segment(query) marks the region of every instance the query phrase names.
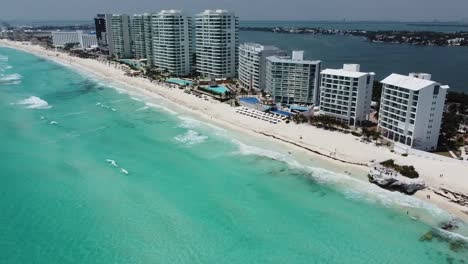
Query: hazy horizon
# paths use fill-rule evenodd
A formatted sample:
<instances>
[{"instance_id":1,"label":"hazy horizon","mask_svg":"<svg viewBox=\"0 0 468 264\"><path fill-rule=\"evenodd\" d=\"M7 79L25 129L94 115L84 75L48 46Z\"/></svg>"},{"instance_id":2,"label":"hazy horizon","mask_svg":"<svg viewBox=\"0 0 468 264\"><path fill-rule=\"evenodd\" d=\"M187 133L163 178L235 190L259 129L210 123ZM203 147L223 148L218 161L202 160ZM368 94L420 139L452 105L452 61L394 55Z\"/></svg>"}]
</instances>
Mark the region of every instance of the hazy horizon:
<instances>
[{"instance_id":1,"label":"hazy horizon","mask_svg":"<svg viewBox=\"0 0 468 264\"><path fill-rule=\"evenodd\" d=\"M124 0L101 0L97 2L93 0L33 0L11 1L3 4L0 10L0 20L5 21L78 21L91 20L98 13L124 13L129 14L149 12L156 12L163 9L179 9L191 15L198 13L206 9L226 9L236 12L240 19L246 21L341 21L345 20L351 22L367 21L388 22L431 22L435 20L443 22L453 22L468 21L468 0L448 0L444 1L436 0L385 0L376 1L372 0L330 0L326 2L315 0L293 0L289 1L275 0L258 0L254 1L240 0L200 0L188 2L181 0L161 0L157 2L150 0L141 0L130 3Z\"/></svg>"}]
</instances>

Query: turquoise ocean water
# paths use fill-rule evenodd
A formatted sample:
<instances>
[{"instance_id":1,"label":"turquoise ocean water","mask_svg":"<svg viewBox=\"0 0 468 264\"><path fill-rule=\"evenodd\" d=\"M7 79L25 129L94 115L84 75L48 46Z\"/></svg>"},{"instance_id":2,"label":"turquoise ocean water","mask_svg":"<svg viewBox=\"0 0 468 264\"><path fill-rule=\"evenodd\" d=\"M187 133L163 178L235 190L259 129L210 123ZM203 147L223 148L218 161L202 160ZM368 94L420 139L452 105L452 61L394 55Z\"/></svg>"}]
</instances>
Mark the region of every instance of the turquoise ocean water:
<instances>
[{"instance_id":1,"label":"turquoise ocean water","mask_svg":"<svg viewBox=\"0 0 468 264\"><path fill-rule=\"evenodd\" d=\"M413 198L385 191L320 166L320 162L311 159L305 166L282 150L259 140L252 140L198 120L161 99L150 99L138 94L127 94L105 82L76 72L62 66L19 51L0 47L0 263L416 263L467 263L468 251L452 247L442 239L422 242L419 238L440 221L447 218L446 214ZM405 214L408 209L411 216L432 215L433 223L417 221Z\"/></svg>"}]
</instances>

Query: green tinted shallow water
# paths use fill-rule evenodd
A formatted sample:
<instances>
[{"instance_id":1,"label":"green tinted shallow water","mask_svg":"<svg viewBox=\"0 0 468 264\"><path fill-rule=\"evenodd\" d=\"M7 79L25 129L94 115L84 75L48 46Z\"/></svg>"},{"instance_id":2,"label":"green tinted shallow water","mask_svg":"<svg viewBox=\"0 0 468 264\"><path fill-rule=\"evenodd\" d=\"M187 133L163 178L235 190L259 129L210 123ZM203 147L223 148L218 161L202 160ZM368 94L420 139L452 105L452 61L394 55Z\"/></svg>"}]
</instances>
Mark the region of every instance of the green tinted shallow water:
<instances>
[{"instance_id":1,"label":"green tinted shallow water","mask_svg":"<svg viewBox=\"0 0 468 264\"><path fill-rule=\"evenodd\" d=\"M316 167L306 169L283 162L280 153L268 151L232 140L230 133L177 114L163 101L139 100L61 66L18 51L0 47L0 255L3 263L464 263L468 258L467 251L452 252L447 243L439 241L423 242L418 240L430 227L378 202L369 202L357 193L336 187L333 181L340 182L341 175ZM380 192L380 200L388 194Z\"/></svg>"}]
</instances>

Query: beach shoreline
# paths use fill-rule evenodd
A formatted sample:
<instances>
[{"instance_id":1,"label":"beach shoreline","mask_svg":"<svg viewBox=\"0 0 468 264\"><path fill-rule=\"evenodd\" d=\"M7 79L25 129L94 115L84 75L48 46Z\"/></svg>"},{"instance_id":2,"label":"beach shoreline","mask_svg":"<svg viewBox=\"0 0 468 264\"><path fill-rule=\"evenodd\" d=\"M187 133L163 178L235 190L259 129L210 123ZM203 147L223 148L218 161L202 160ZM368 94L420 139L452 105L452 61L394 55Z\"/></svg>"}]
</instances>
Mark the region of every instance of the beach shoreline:
<instances>
[{"instance_id":1,"label":"beach shoreline","mask_svg":"<svg viewBox=\"0 0 468 264\"><path fill-rule=\"evenodd\" d=\"M378 147L370 143L363 143L358 138L351 135L328 131L303 124L272 124L238 114L232 106L215 101L208 101L202 100L179 89L169 89L163 85L150 82L149 79L126 76L122 70L96 60L73 57L61 52L46 49L26 43L0 40L0 45L30 53L43 58L48 59L91 75L124 85L148 97L157 98L161 97L198 116L207 121L218 125L222 127L255 137L266 138L295 152L310 155L317 159L337 165L341 170L355 170L361 180L367 173L368 167L372 162L393 159L399 164L406 165L413 165L427 184L429 188L416 194L415 197L435 205L468 223L468 208L457 204L437 194L433 191L441 188L468 195L468 162L453 161L443 158L437 159L432 153L426 156L412 155L405 157L391 152L387 147Z\"/></svg>"}]
</instances>

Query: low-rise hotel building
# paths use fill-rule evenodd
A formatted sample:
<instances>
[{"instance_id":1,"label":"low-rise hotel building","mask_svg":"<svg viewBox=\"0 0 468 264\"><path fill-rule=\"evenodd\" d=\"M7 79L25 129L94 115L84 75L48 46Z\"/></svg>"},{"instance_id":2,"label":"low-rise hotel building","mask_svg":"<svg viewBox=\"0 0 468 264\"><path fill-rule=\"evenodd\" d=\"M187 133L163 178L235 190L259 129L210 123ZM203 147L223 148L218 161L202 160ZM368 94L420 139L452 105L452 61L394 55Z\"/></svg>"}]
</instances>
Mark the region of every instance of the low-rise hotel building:
<instances>
[{"instance_id":1,"label":"low-rise hotel building","mask_svg":"<svg viewBox=\"0 0 468 264\"><path fill-rule=\"evenodd\" d=\"M196 32L196 70L202 77L211 78L232 78L236 76L237 72L238 48L238 28L239 24L238 19L233 12L222 10L206 10L195 17Z\"/></svg>"},{"instance_id":2,"label":"low-rise hotel building","mask_svg":"<svg viewBox=\"0 0 468 264\"><path fill-rule=\"evenodd\" d=\"M54 47L65 47L65 45L73 43L77 44L77 48L83 49L96 48L98 45L96 35L92 34L86 34L81 31L70 32L52 31L52 42Z\"/></svg>"},{"instance_id":3,"label":"low-rise hotel building","mask_svg":"<svg viewBox=\"0 0 468 264\"><path fill-rule=\"evenodd\" d=\"M449 86L438 83L431 80L431 75L422 73L411 73L407 76L396 74L392 74L382 81L383 85L379 115L378 131L381 132L382 136L388 139L416 149L428 151L435 150L437 147L446 95Z\"/></svg>"},{"instance_id":4,"label":"low-rise hotel building","mask_svg":"<svg viewBox=\"0 0 468 264\"><path fill-rule=\"evenodd\" d=\"M321 66L321 61L317 60L313 61L303 59L303 51L293 51L292 57L272 56L266 58L266 90L277 103L294 104L318 104L319 100L319 78Z\"/></svg>"},{"instance_id":5,"label":"low-rise hotel building","mask_svg":"<svg viewBox=\"0 0 468 264\"><path fill-rule=\"evenodd\" d=\"M362 121L367 120L369 116L371 103L373 84L375 74L372 72L360 72L360 65L356 64L345 64L342 69L326 69L321 72L320 105L320 112L325 115L333 117L349 125L354 126L360 125Z\"/></svg>"},{"instance_id":6,"label":"low-rise hotel building","mask_svg":"<svg viewBox=\"0 0 468 264\"><path fill-rule=\"evenodd\" d=\"M156 14L153 14L152 19L153 61L156 68L162 71L170 73L174 75L183 76L189 75L191 72L193 59L192 24L191 18L187 16L180 11L176 10L164 10Z\"/></svg>"},{"instance_id":7,"label":"low-rise hotel building","mask_svg":"<svg viewBox=\"0 0 468 264\"><path fill-rule=\"evenodd\" d=\"M244 43L239 46L239 55L238 78L240 86L245 89L250 90L257 91L265 89L266 67L266 57L277 55L287 55L276 47L272 46L264 46L259 44L253 43Z\"/></svg>"}]
</instances>

